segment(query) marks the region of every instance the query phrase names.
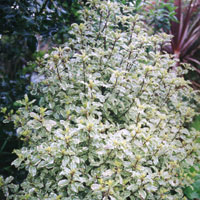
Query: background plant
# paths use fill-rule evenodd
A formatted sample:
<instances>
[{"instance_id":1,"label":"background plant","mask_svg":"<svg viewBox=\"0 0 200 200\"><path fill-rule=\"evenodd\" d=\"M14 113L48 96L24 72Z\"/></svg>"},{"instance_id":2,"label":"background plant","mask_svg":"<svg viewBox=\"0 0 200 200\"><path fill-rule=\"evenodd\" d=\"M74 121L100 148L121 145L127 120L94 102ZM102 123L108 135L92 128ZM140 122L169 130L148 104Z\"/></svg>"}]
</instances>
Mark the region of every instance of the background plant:
<instances>
[{"instance_id":1,"label":"background plant","mask_svg":"<svg viewBox=\"0 0 200 200\"><path fill-rule=\"evenodd\" d=\"M181 0L163 0L165 1L155 0L157 1L152 0L147 2L139 1L140 7L139 12L145 16L145 21L147 25L151 25L150 30L155 33L156 32L163 31L173 36L172 39L171 44L164 46L163 50L168 52L168 53L176 55L179 60L175 66L179 66L181 62L190 63L193 69L184 77L191 81L194 88L197 89L200 87L199 78L199 63L200 65L199 56L199 40L200 36L199 33L200 25L199 23L200 19L199 10L200 6L198 0L185 1Z\"/></svg>"},{"instance_id":2,"label":"background plant","mask_svg":"<svg viewBox=\"0 0 200 200\"><path fill-rule=\"evenodd\" d=\"M80 8L80 4L78 4L77 0L63 1L54 1L46 0L28 1L30 0L22 1L9 0L7 1L2 1L0 8L0 27L1 41L0 45L1 51L1 70L7 73L10 77L14 77L17 68L21 68L26 62L30 60L31 56L36 50L38 40L37 39L37 33L45 38L50 37L53 41L56 37L58 42L64 43L70 24L78 21L78 16L77 12ZM6 62L9 58L10 63Z\"/></svg>"},{"instance_id":3,"label":"background plant","mask_svg":"<svg viewBox=\"0 0 200 200\"><path fill-rule=\"evenodd\" d=\"M193 68L194 72L190 72L189 76L186 76L192 81L194 88L199 88L199 84L200 84L199 80L200 67L199 69L200 63L199 57L200 37L200 9L200 2L197 0L190 0L189 2L185 2L182 0L174 0L174 4L176 8L176 15L175 15L178 21L171 21L171 27L169 33L174 36L173 37L170 45L166 45L164 48L167 52L175 55L179 60L176 65L179 66L179 62L182 62L191 63Z\"/></svg>"},{"instance_id":4,"label":"background plant","mask_svg":"<svg viewBox=\"0 0 200 200\"><path fill-rule=\"evenodd\" d=\"M46 54L43 61L39 65L38 71L47 78L33 87L32 94L42 96L38 102L32 101L27 97L17 103L21 105L18 111L13 115L8 114L6 121L13 120L18 133L25 143L23 148L15 151L18 157L13 163L18 169L25 169L29 172L25 181L19 186L11 184L13 178L1 179L1 186L8 199L36 199L129 199L184 199L182 187L189 185L192 180L190 176L185 176L185 170L194 164L198 162L199 152L198 145L199 132L194 129L188 130L184 124L191 122L196 113L194 109L198 100L196 93L180 75L186 72L179 69L177 74L169 69L177 62L169 55L160 53L161 45L170 38L166 34L148 35L139 15L131 15L133 7L114 2L91 0L89 8L84 10L81 25L73 24L70 33L73 37L62 47L55 49L50 55Z\"/></svg>"},{"instance_id":5,"label":"background plant","mask_svg":"<svg viewBox=\"0 0 200 200\"><path fill-rule=\"evenodd\" d=\"M163 31L167 32L169 31L171 27L171 23L170 22L175 21L177 22L176 14L175 10L176 8L174 5L174 0L159 0L153 1L147 1L146 4L145 9L147 13L145 18L149 26L150 24L153 28L154 33L159 31ZM144 9L143 7L142 9Z\"/></svg>"}]
</instances>

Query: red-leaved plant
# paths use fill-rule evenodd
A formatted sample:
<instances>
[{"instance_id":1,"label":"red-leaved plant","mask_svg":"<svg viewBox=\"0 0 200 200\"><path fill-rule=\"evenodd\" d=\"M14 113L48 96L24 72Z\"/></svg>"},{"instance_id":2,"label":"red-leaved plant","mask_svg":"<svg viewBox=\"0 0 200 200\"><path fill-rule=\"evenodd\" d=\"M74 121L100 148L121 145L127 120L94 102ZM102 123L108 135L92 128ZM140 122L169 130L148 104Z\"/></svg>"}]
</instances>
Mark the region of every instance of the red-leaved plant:
<instances>
[{"instance_id":1,"label":"red-leaved plant","mask_svg":"<svg viewBox=\"0 0 200 200\"><path fill-rule=\"evenodd\" d=\"M198 77L200 77L200 60L198 56L200 48L200 11L199 13L200 7L200 0L191 0L187 3L186 3L182 0L174 0L174 4L176 8L176 17L178 21L171 21L171 28L169 32L173 37L171 41L171 44L169 45L164 46L164 50L170 53L175 55L175 57L179 59L177 66L179 66L180 62L182 62L191 63L195 70L198 74ZM193 85L199 88L200 90L200 86L197 82L193 81L192 81Z\"/></svg>"}]
</instances>

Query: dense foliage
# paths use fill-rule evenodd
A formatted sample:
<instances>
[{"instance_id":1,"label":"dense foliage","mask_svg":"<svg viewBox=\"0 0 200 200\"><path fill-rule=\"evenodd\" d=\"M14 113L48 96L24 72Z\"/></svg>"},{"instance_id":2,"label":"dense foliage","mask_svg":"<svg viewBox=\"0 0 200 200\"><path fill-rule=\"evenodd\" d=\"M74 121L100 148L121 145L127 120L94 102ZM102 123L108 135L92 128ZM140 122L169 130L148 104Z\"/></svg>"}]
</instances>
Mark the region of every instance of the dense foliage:
<instances>
[{"instance_id":1,"label":"dense foliage","mask_svg":"<svg viewBox=\"0 0 200 200\"><path fill-rule=\"evenodd\" d=\"M67 38L71 23L75 22L79 22L78 12L77 11L81 9L82 5L76 0L61 1L39 0L32 1L32 0L19 1L13 0L1 0L0 9L0 108L1 108L6 106L8 111L15 111L18 107L15 101L23 98L24 94L28 92L28 87L33 77L32 75L36 64L29 63L29 61L35 60L41 57L48 48L59 43L63 43ZM6 176L10 174L19 177L21 172L16 172L10 165L16 156L12 154L13 149L20 147L22 143L16 136L16 131L14 128L13 123L3 124L4 113L0 111L0 174ZM0 199L2 199L1 194Z\"/></svg>"},{"instance_id":2,"label":"dense foliage","mask_svg":"<svg viewBox=\"0 0 200 200\"><path fill-rule=\"evenodd\" d=\"M35 86L32 91L32 95L42 96L39 102L30 101L27 94L24 99L18 102L21 106L14 116L9 114L5 121L13 120L18 134L25 142L24 147L15 151L18 157L13 163L18 169L25 169L29 172L25 181L19 186L12 183L12 176L5 179L1 178L0 184L8 199L61 199L66 200L77 199L110 199L114 200L127 199L185 199L182 188L192 183L192 179L184 171L198 162L200 153L198 147L199 132L194 129L188 130L185 125L190 122L195 115L195 104L198 99L195 92L181 76L185 72L180 69L175 73L171 69L177 62L172 56L160 53L161 45L170 39L166 34L149 35L139 15L131 15L134 6L131 4L127 6L116 2L94 0L90 0L89 8L82 11L83 21L80 25L74 23L70 32L72 38L62 47L56 48L50 55L46 54L38 69L39 73L45 75L45 80Z\"/></svg>"},{"instance_id":3,"label":"dense foliage","mask_svg":"<svg viewBox=\"0 0 200 200\"><path fill-rule=\"evenodd\" d=\"M194 183L192 185L185 188L184 192L188 198L188 199L192 200L196 199L200 199L200 164L198 163L196 167L192 167L188 170L188 174L194 181ZM200 115L196 116L191 125L191 127L196 129L196 130L200 131ZM200 143L200 138L199 141Z\"/></svg>"}]
</instances>

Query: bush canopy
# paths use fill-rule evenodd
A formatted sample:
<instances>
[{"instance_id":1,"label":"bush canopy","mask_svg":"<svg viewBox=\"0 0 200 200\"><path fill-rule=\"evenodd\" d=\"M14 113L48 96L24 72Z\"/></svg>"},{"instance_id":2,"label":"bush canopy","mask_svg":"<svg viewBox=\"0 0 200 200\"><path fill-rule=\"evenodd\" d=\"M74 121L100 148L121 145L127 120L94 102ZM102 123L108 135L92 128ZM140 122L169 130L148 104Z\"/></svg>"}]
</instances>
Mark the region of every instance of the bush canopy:
<instances>
[{"instance_id":1,"label":"bush canopy","mask_svg":"<svg viewBox=\"0 0 200 200\"><path fill-rule=\"evenodd\" d=\"M17 129L17 133L24 141L24 148L15 151L18 157L13 163L17 168L28 170L28 176L21 185L14 185L11 177L1 180L1 186L8 199L28 199L33 200L40 199L49 200L53 199L72 200L92 200L155 199L176 200L184 199L183 188L191 183L191 178L185 175L185 170L199 161L200 152L196 141L199 137L199 132L194 129L188 130L185 125L197 114L194 109L197 98L196 93L181 76L185 71L180 69L175 73L172 69L176 62L174 58L168 54L160 54L162 44L171 38L166 34L148 35L148 31L139 15L132 15L133 4L125 5L116 2L95 0L89 0L90 4L82 13L83 24L72 24L71 39L62 47L54 49L50 55L46 54L38 69L39 73L44 74L46 79L34 86L32 94L41 96L39 102L29 101L27 94L24 100L18 101L21 106L15 115L7 117L6 121L13 120Z\"/></svg>"}]
</instances>

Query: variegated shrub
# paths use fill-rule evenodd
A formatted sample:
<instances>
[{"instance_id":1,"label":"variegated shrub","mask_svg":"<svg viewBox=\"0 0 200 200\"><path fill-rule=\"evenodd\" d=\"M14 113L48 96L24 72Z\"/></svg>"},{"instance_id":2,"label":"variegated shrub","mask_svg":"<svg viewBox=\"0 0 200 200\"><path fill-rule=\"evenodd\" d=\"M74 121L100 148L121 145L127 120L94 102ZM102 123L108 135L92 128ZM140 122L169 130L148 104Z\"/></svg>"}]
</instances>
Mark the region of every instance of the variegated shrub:
<instances>
[{"instance_id":1,"label":"variegated shrub","mask_svg":"<svg viewBox=\"0 0 200 200\"><path fill-rule=\"evenodd\" d=\"M186 126L196 114L194 110L197 97L195 93L181 75L184 71L171 71L176 62L170 55L160 53L161 45L170 39L166 34L148 35L140 16L131 14L134 5L125 6L115 2L96 0L90 0L90 6L82 12L84 23L72 25L71 38L64 46L56 49L41 62L38 71L45 76L45 80L35 86L32 93L41 96L39 103L30 102L27 96L20 102L21 108L11 118L16 125L18 135L23 139L25 144L23 148L14 152L19 156L13 163L17 168L28 170L28 176L20 186L10 183L13 178L1 179L0 183L8 199L53 200L59 199L66 200L132 200L151 199L176 200L184 199L182 188L191 183L190 177L185 176L185 170L200 160L200 152L196 141L200 134L194 130L188 130Z\"/></svg>"}]
</instances>

